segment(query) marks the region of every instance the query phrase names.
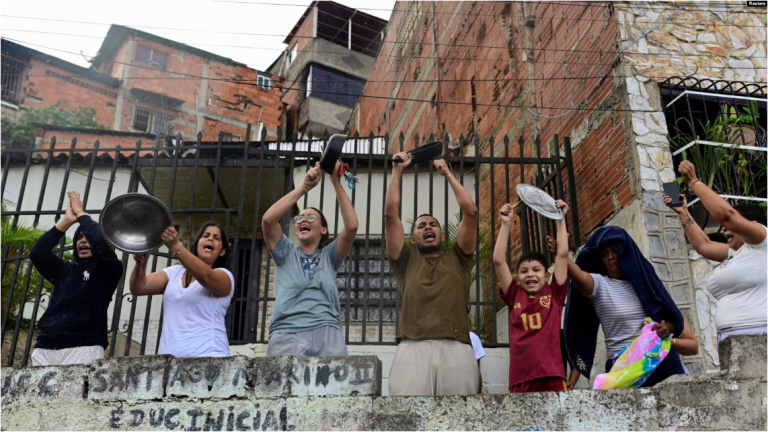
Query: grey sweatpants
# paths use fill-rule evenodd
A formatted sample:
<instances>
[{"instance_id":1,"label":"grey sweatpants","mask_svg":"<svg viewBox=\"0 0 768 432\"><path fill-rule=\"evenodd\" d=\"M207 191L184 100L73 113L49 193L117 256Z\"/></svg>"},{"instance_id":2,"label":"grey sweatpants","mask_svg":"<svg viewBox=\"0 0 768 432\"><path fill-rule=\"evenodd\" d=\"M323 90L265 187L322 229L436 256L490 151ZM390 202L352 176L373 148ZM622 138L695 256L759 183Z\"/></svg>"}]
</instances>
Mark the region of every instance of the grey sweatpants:
<instances>
[{"instance_id":1,"label":"grey sweatpants","mask_svg":"<svg viewBox=\"0 0 768 432\"><path fill-rule=\"evenodd\" d=\"M348 356L347 349L342 331L337 328L329 326L324 326L310 331L291 333L279 333L271 334L268 344L267 356L280 356L285 355L308 356Z\"/></svg>"},{"instance_id":2,"label":"grey sweatpants","mask_svg":"<svg viewBox=\"0 0 768 432\"><path fill-rule=\"evenodd\" d=\"M471 345L453 340L402 340L397 347L393 363L390 370L388 387L390 396L432 396L455 395L471 395L477 393L479 374L478 366Z\"/></svg>"}]
</instances>

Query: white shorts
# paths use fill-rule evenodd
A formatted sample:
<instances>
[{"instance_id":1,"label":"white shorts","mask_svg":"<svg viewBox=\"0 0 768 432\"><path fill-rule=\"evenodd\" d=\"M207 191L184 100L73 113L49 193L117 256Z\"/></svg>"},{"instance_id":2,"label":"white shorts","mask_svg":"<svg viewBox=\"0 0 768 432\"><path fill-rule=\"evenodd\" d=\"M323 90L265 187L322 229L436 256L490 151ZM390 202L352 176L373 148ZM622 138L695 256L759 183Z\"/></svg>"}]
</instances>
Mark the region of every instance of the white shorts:
<instances>
[{"instance_id":1,"label":"white shorts","mask_svg":"<svg viewBox=\"0 0 768 432\"><path fill-rule=\"evenodd\" d=\"M32 366L56 366L61 365L84 364L90 363L95 360L104 358L105 349L100 346L84 346L78 347L59 349L47 349L35 348L31 356L32 362Z\"/></svg>"}]
</instances>

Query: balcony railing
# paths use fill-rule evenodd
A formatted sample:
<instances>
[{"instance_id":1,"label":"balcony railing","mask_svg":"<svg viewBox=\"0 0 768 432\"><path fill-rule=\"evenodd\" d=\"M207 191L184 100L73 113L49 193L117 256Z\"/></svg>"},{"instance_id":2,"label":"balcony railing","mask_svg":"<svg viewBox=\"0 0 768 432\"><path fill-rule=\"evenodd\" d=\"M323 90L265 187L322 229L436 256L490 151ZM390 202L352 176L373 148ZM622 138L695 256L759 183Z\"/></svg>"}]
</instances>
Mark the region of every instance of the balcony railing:
<instances>
[{"instance_id":1,"label":"balcony railing","mask_svg":"<svg viewBox=\"0 0 768 432\"><path fill-rule=\"evenodd\" d=\"M700 80L693 78L673 77L661 84L663 108L668 126L669 140L676 168L681 160L691 160L696 167L698 177L726 199L739 202L766 203L766 161L768 154L765 125L766 121L767 86L761 83L748 84L739 82ZM689 206L694 205L697 199L689 200Z\"/></svg>"}]
</instances>

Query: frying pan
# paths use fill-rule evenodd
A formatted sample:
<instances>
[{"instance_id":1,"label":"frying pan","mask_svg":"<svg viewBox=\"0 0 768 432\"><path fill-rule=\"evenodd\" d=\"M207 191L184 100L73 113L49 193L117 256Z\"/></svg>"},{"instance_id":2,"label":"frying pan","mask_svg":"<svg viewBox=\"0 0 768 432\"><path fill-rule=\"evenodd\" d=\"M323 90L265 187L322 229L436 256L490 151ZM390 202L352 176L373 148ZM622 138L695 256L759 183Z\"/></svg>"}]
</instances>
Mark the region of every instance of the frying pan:
<instances>
[{"instance_id":1,"label":"frying pan","mask_svg":"<svg viewBox=\"0 0 768 432\"><path fill-rule=\"evenodd\" d=\"M421 165L429 162L442 155L443 151L443 143L439 141L437 142L432 142L408 151L412 159L412 164ZM397 163L404 162L400 157L396 157L392 160Z\"/></svg>"},{"instance_id":2,"label":"frying pan","mask_svg":"<svg viewBox=\"0 0 768 432\"><path fill-rule=\"evenodd\" d=\"M334 174L335 165L341 156L342 150L347 138L347 136L343 134L333 134L330 138L326 146L320 159L321 168L328 174Z\"/></svg>"}]
</instances>

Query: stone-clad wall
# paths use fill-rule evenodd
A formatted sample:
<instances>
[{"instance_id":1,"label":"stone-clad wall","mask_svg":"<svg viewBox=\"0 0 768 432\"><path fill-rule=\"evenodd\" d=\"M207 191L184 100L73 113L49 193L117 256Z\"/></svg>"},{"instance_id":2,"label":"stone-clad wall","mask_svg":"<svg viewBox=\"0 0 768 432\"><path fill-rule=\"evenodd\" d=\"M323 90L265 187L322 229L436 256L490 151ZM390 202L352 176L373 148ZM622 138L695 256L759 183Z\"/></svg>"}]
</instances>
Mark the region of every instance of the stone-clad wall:
<instances>
[{"instance_id":1,"label":"stone-clad wall","mask_svg":"<svg viewBox=\"0 0 768 432\"><path fill-rule=\"evenodd\" d=\"M99 360L89 365L2 369L2 430L410 430L672 430L683 429L720 430L766 430L766 336L740 336L727 339L721 346L722 370L716 373L676 377L650 389L500 395L432 397L381 397L381 363L375 356L310 358L282 357L248 359L243 357L178 359L166 355Z\"/></svg>"},{"instance_id":2,"label":"stone-clad wall","mask_svg":"<svg viewBox=\"0 0 768 432\"><path fill-rule=\"evenodd\" d=\"M656 268L657 273L692 326L702 346L697 356L683 358L693 373L701 369L717 369L718 361L713 299L703 289L703 282L712 265L706 262L696 262L697 258L689 260L689 250L682 227L677 216L663 204L662 183L676 180L668 139L668 127L663 112L658 83L675 76L691 76L702 79L754 82L766 82L766 16L764 8L751 8L742 3L693 3L676 12L682 4L639 2L618 2L614 5L618 22L618 47L626 47L617 70L624 77L629 107L633 110L627 145L633 150L631 168L634 173L633 192L638 201L627 209L641 216L631 223L615 223L616 220L628 220L629 216L618 214L613 223L628 229ZM634 44L629 44L671 15L671 18Z\"/></svg>"}]
</instances>

